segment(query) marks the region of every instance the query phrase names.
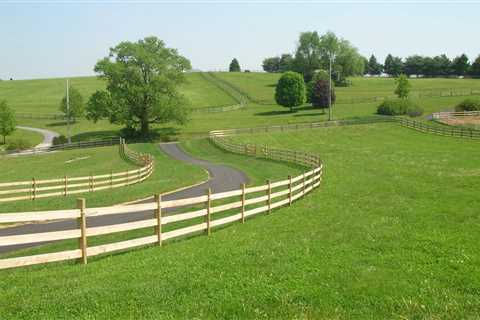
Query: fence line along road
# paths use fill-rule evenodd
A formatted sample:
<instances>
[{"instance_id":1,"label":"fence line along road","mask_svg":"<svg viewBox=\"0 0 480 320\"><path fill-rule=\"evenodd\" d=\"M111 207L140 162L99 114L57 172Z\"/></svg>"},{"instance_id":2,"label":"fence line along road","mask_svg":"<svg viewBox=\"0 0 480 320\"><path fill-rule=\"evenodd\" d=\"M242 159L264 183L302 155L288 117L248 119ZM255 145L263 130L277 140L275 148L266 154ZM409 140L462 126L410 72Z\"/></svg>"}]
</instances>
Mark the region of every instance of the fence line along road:
<instances>
[{"instance_id":1,"label":"fence line along road","mask_svg":"<svg viewBox=\"0 0 480 320\"><path fill-rule=\"evenodd\" d=\"M322 177L322 163L319 156L299 151L276 149L260 146L235 144L227 140L220 130L210 133L211 141L225 150L246 155L296 163L306 168L303 174L278 181L267 181L264 185L248 187L243 184L236 190L211 194L210 188L205 191L205 195L175 200L163 201L160 195L155 195L155 202L132 205L88 208L84 199L78 199L76 209L57 210L53 211L0 214L0 223L41 222L62 219L76 219L79 225L76 229L6 236L0 237L0 246L5 246L71 239L79 239L78 249L17 257L0 259L0 269L17 267L50 262L77 259L85 265L89 257L120 250L151 244L161 245L164 241L193 234L211 234L212 229L235 222L244 223L246 219L263 212L270 213L273 209L292 204L295 200L300 199L320 185ZM128 214L147 210L152 212L151 218L146 220L88 228L88 218L116 214ZM121 232L152 227L152 234L135 239L94 246L88 246L89 237ZM165 216L161 211L170 208L178 208L178 212Z\"/></svg>"},{"instance_id":2,"label":"fence line along road","mask_svg":"<svg viewBox=\"0 0 480 320\"><path fill-rule=\"evenodd\" d=\"M119 152L122 157L140 167L139 169L123 171L124 172L111 172L106 174L77 177L73 177L65 176L61 178L40 180L32 177L32 180L0 183L0 202L7 202L25 200L35 200L40 198L65 196L75 194L87 192L92 192L126 186L144 181L153 173L154 167L154 162L152 156L134 151L128 148L124 140L120 137L119 144Z\"/></svg>"}]
</instances>

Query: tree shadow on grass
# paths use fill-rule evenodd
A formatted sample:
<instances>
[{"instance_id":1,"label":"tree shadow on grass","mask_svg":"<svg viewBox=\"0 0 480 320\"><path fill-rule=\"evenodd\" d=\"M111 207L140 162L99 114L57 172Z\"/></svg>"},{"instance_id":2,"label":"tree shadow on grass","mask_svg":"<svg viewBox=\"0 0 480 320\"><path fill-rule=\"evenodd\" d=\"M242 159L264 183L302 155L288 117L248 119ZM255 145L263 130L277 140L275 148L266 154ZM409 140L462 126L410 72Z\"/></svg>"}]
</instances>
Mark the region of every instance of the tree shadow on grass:
<instances>
[{"instance_id":1,"label":"tree shadow on grass","mask_svg":"<svg viewBox=\"0 0 480 320\"><path fill-rule=\"evenodd\" d=\"M92 131L80 133L72 136L72 142L90 141L104 139L117 138L121 135L119 130L106 130L104 131Z\"/></svg>"},{"instance_id":2,"label":"tree shadow on grass","mask_svg":"<svg viewBox=\"0 0 480 320\"><path fill-rule=\"evenodd\" d=\"M55 122L46 124L47 127L54 127L67 126L67 121L58 121L60 122ZM74 121L71 121L70 124L72 125L74 125L78 122Z\"/></svg>"},{"instance_id":3,"label":"tree shadow on grass","mask_svg":"<svg viewBox=\"0 0 480 320\"><path fill-rule=\"evenodd\" d=\"M294 108L293 112L290 111L290 109L278 110L271 111L265 112L260 112L255 114L255 115L260 116L270 116L283 115L287 115L302 116L295 114L301 111L315 110L319 110L311 106L301 106L303 107Z\"/></svg>"}]
</instances>

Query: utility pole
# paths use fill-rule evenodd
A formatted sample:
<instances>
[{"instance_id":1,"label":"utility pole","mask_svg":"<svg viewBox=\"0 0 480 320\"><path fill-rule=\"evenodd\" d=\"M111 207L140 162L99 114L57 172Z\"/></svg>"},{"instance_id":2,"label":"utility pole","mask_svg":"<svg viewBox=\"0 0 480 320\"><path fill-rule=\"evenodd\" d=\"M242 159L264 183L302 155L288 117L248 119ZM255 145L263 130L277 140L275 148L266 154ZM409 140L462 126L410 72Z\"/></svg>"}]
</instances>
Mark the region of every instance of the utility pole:
<instances>
[{"instance_id":1,"label":"utility pole","mask_svg":"<svg viewBox=\"0 0 480 320\"><path fill-rule=\"evenodd\" d=\"M69 95L69 81L67 78L66 83L66 104L67 128L67 135L68 143L71 143L70 126L70 114Z\"/></svg>"},{"instance_id":2,"label":"utility pole","mask_svg":"<svg viewBox=\"0 0 480 320\"><path fill-rule=\"evenodd\" d=\"M329 121L333 120L332 119L332 103L331 99L332 83L332 78L331 80L332 74L332 55L330 52L329 59L329 92L328 96L329 106Z\"/></svg>"}]
</instances>

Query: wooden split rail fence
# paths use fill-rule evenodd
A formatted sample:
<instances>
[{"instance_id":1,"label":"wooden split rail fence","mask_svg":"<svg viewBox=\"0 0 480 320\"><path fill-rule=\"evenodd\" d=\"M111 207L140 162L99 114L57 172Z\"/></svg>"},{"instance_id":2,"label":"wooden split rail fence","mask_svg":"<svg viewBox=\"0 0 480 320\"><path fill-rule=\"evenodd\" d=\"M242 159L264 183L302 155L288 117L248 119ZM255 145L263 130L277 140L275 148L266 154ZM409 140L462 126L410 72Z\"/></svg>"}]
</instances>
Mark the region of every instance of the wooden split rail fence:
<instances>
[{"instance_id":1,"label":"wooden split rail fence","mask_svg":"<svg viewBox=\"0 0 480 320\"><path fill-rule=\"evenodd\" d=\"M460 117L480 117L480 111L463 111L461 112L441 112L433 113L432 115L433 119L446 119Z\"/></svg>"},{"instance_id":2,"label":"wooden split rail fence","mask_svg":"<svg viewBox=\"0 0 480 320\"><path fill-rule=\"evenodd\" d=\"M480 139L480 130L475 130L466 128L451 126L442 126L444 127L430 125L424 122L403 118L398 118L397 120L402 126L414 129L422 132L435 134L439 135L470 139Z\"/></svg>"},{"instance_id":3,"label":"wooden split rail fence","mask_svg":"<svg viewBox=\"0 0 480 320\"><path fill-rule=\"evenodd\" d=\"M66 175L62 178L50 179L39 179L33 178L27 181L18 181L14 182L0 183L0 202L7 202L25 200L35 200L40 198L65 196L80 193L97 191L116 188L126 186L144 181L151 175L154 169L154 163L153 159L150 155L136 152L128 148L123 139L121 139L119 145L119 152L127 160L132 162L141 168L119 172L112 172L100 175L93 175L78 177L70 177Z\"/></svg>"},{"instance_id":4,"label":"wooden split rail fence","mask_svg":"<svg viewBox=\"0 0 480 320\"><path fill-rule=\"evenodd\" d=\"M246 219L263 212L269 213L276 208L289 205L294 201L306 195L320 185L322 177L322 164L318 156L300 152L259 147L252 147L252 145L236 145L227 141L223 135L217 131L211 134L212 141L221 147L231 151L250 155L263 156L281 161L290 161L304 166L306 171L298 176L279 181L267 181L265 185L248 187L243 184L237 190L215 193L208 189L204 195L183 199L163 201L160 195L154 196L155 202L121 206L88 208L83 198L78 200L76 209L39 212L0 214L0 223L16 223L49 221L63 219L76 219L78 228L70 230L61 230L41 233L4 236L0 237L0 246L8 246L49 242L70 239L78 239L78 248L64 251L0 259L0 269L24 266L50 262L77 259L82 263L86 264L89 257L120 250L152 244L161 245L165 241L194 234L210 234L212 229L236 222L244 223ZM93 237L145 228L153 228L151 235L105 244L89 246L89 238ZM133 214L144 211L151 211L151 218L144 220L110 225L94 226L91 220L100 216L124 214ZM249 150L259 150L254 152Z\"/></svg>"}]
</instances>

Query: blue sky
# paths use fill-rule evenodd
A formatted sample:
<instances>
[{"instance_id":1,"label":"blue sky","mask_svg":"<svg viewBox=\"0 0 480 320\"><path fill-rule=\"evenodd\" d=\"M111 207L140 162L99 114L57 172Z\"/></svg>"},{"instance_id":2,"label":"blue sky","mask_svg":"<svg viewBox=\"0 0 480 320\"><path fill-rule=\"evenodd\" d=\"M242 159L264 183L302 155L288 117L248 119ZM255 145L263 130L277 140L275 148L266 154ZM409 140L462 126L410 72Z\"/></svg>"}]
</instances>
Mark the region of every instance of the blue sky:
<instances>
[{"instance_id":1,"label":"blue sky","mask_svg":"<svg viewBox=\"0 0 480 320\"><path fill-rule=\"evenodd\" d=\"M194 68L205 70L225 69L232 58L237 57L243 69L260 70L263 58L287 52L293 52L300 32L315 30L321 33L331 30L341 37L349 39L366 57L373 53L382 61L388 53L404 57L412 54L435 55L444 53L452 57L464 52L472 59L480 54L479 27L480 3L389 3L385 2L311 3L264 2L260 4L251 3L163 3L151 1L140 3L104 3L64 1L60 3L30 1L17 3L13 2L0 2L0 79L12 78L19 79L92 75L95 62L108 54L108 48L124 40L134 41L146 36L155 35L165 41L167 46L177 48L181 54L190 59Z\"/></svg>"}]
</instances>

